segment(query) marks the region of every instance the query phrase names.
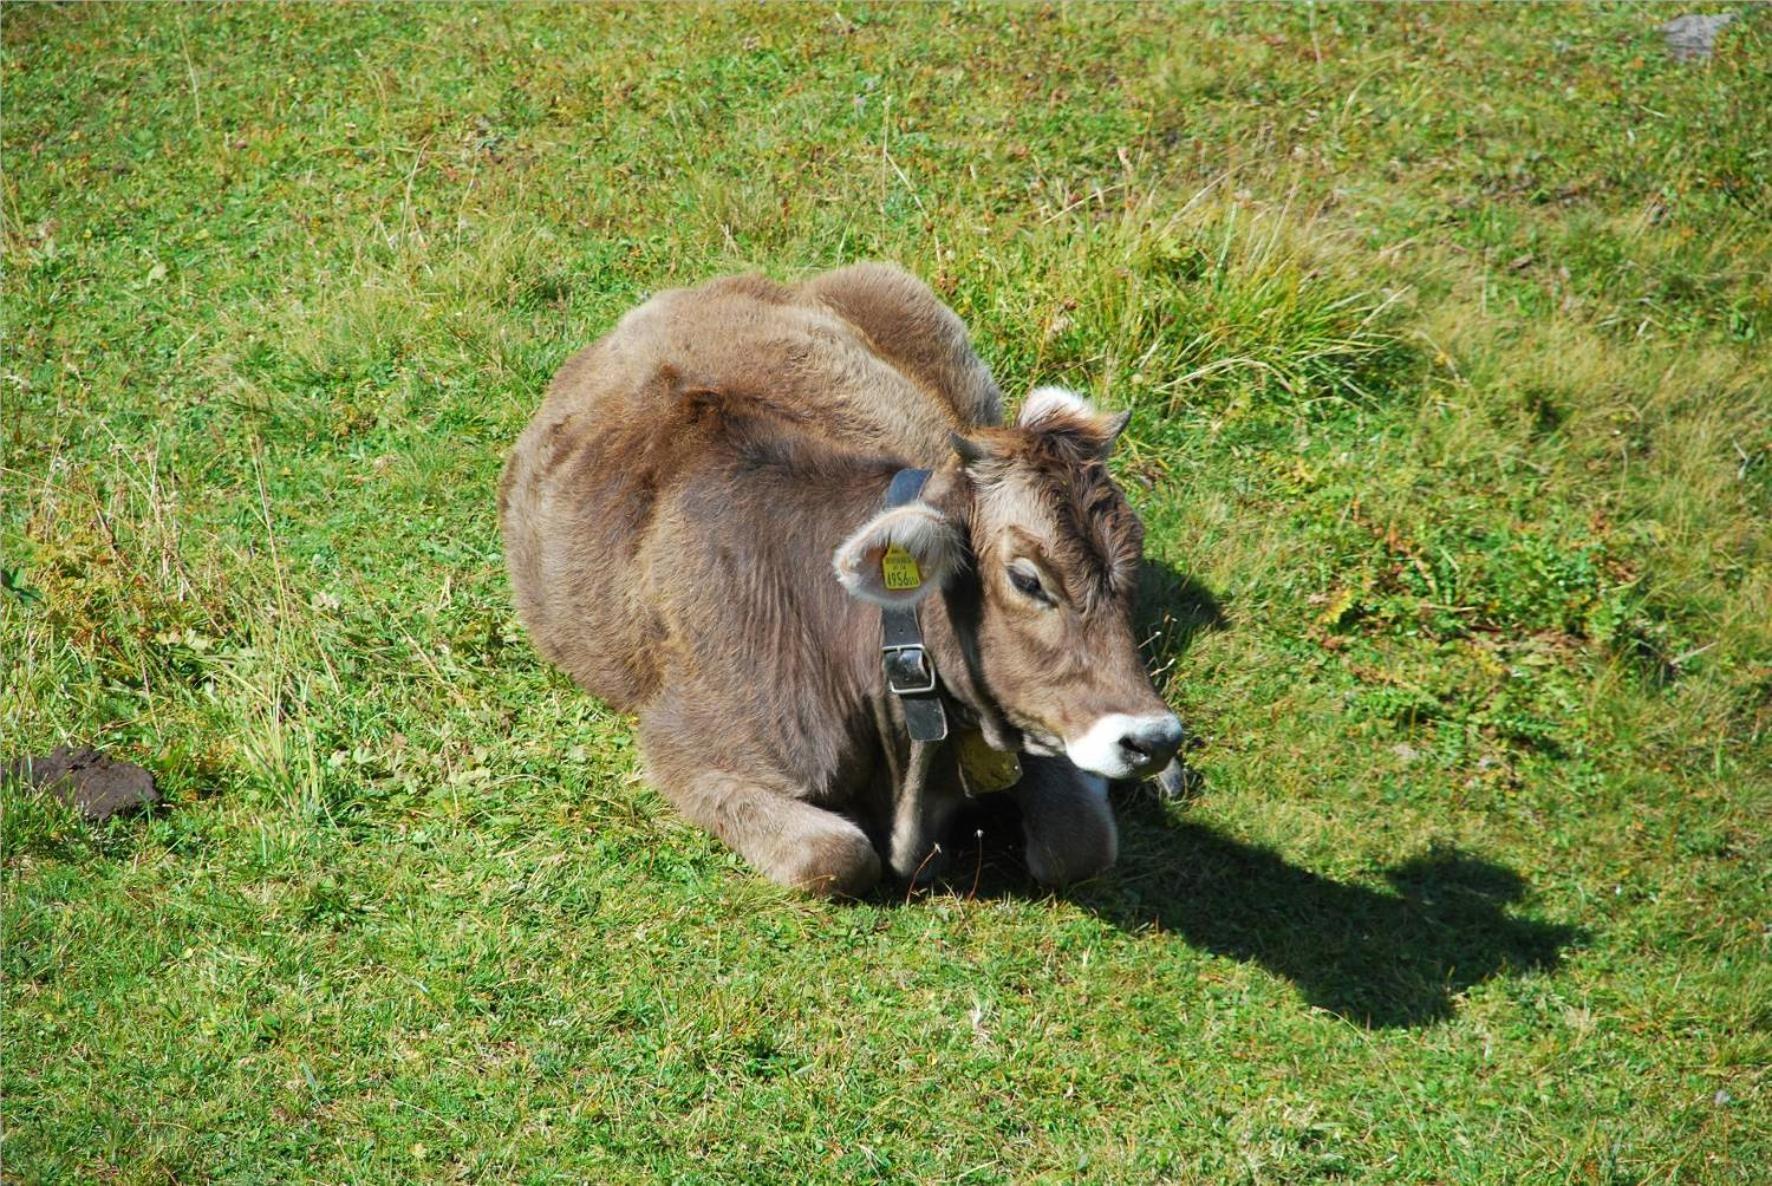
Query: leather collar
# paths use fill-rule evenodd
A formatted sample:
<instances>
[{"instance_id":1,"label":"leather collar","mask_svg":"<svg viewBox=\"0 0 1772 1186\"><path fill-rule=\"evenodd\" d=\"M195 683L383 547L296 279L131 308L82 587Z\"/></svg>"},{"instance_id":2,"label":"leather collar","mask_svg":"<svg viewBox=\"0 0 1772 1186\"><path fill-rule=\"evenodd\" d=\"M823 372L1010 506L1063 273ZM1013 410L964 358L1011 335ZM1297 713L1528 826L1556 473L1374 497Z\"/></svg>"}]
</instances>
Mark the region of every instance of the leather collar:
<instances>
[{"instance_id":1,"label":"leather collar","mask_svg":"<svg viewBox=\"0 0 1772 1186\"><path fill-rule=\"evenodd\" d=\"M900 700L911 740L921 742L938 742L948 737L948 723L933 657L927 652L916 607L882 608L882 662L888 690ZM905 505L916 499L930 475L930 470L906 468L896 472L887 491L886 504L888 509Z\"/></svg>"}]
</instances>

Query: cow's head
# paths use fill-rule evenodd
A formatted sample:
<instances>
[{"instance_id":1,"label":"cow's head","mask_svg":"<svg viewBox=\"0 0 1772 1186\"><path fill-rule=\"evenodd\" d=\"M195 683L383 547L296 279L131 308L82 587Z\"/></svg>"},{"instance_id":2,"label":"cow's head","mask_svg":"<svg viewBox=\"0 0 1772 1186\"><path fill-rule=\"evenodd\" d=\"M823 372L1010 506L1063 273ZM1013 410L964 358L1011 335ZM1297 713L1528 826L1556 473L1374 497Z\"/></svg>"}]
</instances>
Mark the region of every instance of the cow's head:
<instances>
[{"instance_id":1,"label":"cow's head","mask_svg":"<svg viewBox=\"0 0 1772 1186\"><path fill-rule=\"evenodd\" d=\"M1158 770L1172 757L1181 739L1181 726L1153 688L1140 656L1132 622L1142 550L1142 526L1104 465L1128 415L1100 415L1078 396L1054 387L1031 393L1015 427L984 429L954 439L955 459L932 476L921 501L883 512L855 533L836 553L837 573L854 595L883 604L911 604L938 587L946 587L951 616L968 660L964 687L945 669L945 681L978 711L993 742L1047 755L1062 753L1081 768L1111 778L1135 777ZM916 589L889 589L881 564L890 548L912 557L923 581Z\"/></svg>"}]
</instances>

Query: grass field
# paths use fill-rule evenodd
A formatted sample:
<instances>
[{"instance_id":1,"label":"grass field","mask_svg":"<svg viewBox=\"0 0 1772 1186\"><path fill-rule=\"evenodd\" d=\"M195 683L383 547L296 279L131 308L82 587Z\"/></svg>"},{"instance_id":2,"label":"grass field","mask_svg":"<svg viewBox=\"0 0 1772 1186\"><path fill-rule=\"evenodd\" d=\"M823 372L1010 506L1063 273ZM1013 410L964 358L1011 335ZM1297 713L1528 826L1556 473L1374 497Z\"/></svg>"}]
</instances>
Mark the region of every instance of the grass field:
<instances>
[{"instance_id":1,"label":"grass field","mask_svg":"<svg viewBox=\"0 0 1772 1186\"><path fill-rule=\"evenodd\" d=\"M1745 8L1708 63L1670 62L1655 30L1670 8L246 7L8 5L4 12L2 757L89 742L152 768L171 801L157 816L95 827L12 786L4 790L3 1178L8 1182L1753 1182L1772 1164L1772 844L1772 11ZM1063 897L1041 895L1003 858L936 894L833 907L767 885L638 780L629 726L538 661L513 618L492 495L500 463L557 364L651 291L749 267L786 279L858 258L894 258L922 274L962 313L1007 393L1062 381L1136 413L1116 466L1151 529L1150 653L1194 738L1186 802L1125 790L1121 866Z\"/></svg>"}]
</instances>

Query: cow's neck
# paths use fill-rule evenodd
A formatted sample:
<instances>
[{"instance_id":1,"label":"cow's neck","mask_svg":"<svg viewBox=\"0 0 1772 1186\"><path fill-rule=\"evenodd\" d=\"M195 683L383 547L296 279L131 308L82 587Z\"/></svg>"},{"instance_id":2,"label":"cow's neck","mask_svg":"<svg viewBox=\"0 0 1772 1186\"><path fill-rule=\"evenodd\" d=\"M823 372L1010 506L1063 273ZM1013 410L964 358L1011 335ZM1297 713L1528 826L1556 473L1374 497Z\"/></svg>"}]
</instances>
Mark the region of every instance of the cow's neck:
<instances>
[{"instance_id":1,"label":"cow's neck","mask_svg":"<svg viewBox=\"0 0 1772 1186\"><path fill-rule=\"evenodd\" d=\"M977 641L978 592L975 573L968 571L957 579L954 586L923 602L922 617L926 646L934 662L945 697L955 709L954 729L980 729L992 745L1000 749L1016 748L1016 740L982 677Z\"/></svg>"},{"instance_id":2,"label":"cow's neck","mask_svg":"<svg viewBox=\"0 0 1772 1186\"><path fill-rule=\"evenodd\" d=\"M902 700L894 712L883 702L894 699L883 683L875 717L886 734L882 739L891 780L891 824L886 853L888 863L899 876L915 882L932 852L957 787L950 750L955 740L915 741L907 730ZM994 748L1015 749L1014 737L978 678L976 649L967 622L976 613L968 607L976 600L965 587L926 598L919 608L924 648L937 673L951 734L980 729ZM976 579L965 575L962 584Z\"/></svg>"}]
</instances>

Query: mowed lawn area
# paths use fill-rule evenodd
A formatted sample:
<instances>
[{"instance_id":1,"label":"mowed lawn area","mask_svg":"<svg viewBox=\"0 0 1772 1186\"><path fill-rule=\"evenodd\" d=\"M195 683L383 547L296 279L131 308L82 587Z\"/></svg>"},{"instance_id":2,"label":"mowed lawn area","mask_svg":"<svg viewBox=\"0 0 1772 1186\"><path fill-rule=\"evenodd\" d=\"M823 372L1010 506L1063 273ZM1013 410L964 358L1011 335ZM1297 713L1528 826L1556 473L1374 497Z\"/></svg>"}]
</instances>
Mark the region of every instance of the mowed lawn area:
<instances>
[{"instance_id":1,"label":"mowed lawn area","mask_svg":"<svg viewBox=\"0 0 1772 1186\"><path fill-rule=\"evenodd\" d=\"M156 814L95 826L15 785L4 789L3 1171L9 1182L1765 1182L1772 1159L1772 845L1772 11L1743 6L1707 62L1670 59L1658 7L871 7L6 6L3 26L4 306L0 758L87 743L153 770L169 802ZM1135 415L1113 465L1150 529L1143 627L1160 687L1191 729L1187 795L1118 789L1123 857L1113 873L1059 896L1039 892L991 834L939 891L835 906L774 887L675 814L639 774L630 725L538 660L513 613L494 512L498 468L557 365L651 292L746 268L787 279L868 257L902 261L960 312L1013 404L1036 383L1064 383Z\"/></svg>"}]
</instances>

